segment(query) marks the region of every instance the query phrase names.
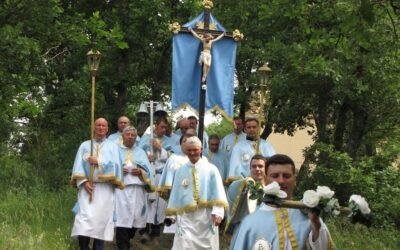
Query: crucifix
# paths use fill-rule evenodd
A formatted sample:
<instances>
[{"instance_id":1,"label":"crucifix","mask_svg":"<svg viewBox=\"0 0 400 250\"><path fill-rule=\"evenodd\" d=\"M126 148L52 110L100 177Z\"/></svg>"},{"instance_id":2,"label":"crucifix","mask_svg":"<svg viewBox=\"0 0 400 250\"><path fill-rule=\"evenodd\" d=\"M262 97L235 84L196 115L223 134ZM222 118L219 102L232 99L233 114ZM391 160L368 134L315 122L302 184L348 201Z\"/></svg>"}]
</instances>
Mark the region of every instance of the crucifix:
<instances>
[{"instance_id":1,"label":"crucifix","mask_svg":"<svg viewBox=\"0 0 400 250\"><path fill-rule=\"evenodd\" d=\"M174 23L170 25L170 30L175 33L191 33L195 37L201 41L203 46L201 54L199 56L199 62L202 66L201 81L200 87L199 110L199 121L198 136L202 142L203 141L204 127L205 103L206 92L207 86L207 76L211 66L211 51L213 42L216 42L221 39L226 38L231 38L237 41L243 38L243 34L237 29L233 32L229 32L217 31L216 28L217 28L215 23L210 23L210 10L213 6L213 2L210 0L203 0L204 12L204 22L198 21L195 28L187 27L181 27L178 23Z\"/></svg>"}]
</instances>

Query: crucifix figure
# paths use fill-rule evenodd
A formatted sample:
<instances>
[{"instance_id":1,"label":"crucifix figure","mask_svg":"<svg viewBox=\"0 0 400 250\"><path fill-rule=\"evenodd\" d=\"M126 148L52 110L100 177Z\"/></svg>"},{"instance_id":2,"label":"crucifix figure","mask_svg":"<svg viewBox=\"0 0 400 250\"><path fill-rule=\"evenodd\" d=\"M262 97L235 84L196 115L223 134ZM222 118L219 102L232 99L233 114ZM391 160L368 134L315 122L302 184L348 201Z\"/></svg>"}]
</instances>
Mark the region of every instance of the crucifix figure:
<instances>
[{"instance_id":1,"label":"crucifix figure","mask_svg":"<svg viewBox=\"0 0 400 250\"><path fill-rule=\"evenodd\" d=\"M212 59L211 54L212 43L217 41L221 39L225 36L225 32L221 33L220 35L215 38L214 37L211 33L205 33L204 35L196 33L192 28L188 28L189 31L197 38L201 41L202 41L203 46L203 50L200 55L199 60L199 64L203 65L203 68L202 83L205 83L211 64Z\"/></svg>"}]
</instances>

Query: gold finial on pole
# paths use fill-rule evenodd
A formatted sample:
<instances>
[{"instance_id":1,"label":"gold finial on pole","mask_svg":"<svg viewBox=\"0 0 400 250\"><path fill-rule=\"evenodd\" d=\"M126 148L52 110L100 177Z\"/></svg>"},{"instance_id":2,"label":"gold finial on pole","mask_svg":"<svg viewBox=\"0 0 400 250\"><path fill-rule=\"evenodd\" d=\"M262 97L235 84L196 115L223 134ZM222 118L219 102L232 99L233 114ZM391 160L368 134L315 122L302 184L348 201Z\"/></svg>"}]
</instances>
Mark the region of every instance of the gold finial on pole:
<instances>
[{"instance_id":1,"label":"gold finial on pole","mask_svg":"<svg viewBox=\"0 0 400 250\"><path fill-rule=\"evenodd\" d=\"M243 39L244 37L244 35L245 34L241 33L239 29L235 29L232 34L232 36L235 41L239 41Z\"/></svg>"},{"instance_id":2,"label":"gold finial on pole","mask_svg":"<svg viewBox=\"0 0 400 250\"><path fill-rule=\"evenodd\" d=\"M177 22L172 22L174 23L170 23L169 26L169 30L175 34L178 34L181 29L181 27L179 23Z\"/></svg>"},{"instance_id":3,"label":"gold finial on pole","mask_svg":"<svg viewBox=\"0 0 400 250\"><path fill-rule=\"evenodd\" d=\"M211 0L204 0L202 1L202 5L203 5L205 9L211 9L213 6L213 1Z\"/></svg>"}]
</instances>

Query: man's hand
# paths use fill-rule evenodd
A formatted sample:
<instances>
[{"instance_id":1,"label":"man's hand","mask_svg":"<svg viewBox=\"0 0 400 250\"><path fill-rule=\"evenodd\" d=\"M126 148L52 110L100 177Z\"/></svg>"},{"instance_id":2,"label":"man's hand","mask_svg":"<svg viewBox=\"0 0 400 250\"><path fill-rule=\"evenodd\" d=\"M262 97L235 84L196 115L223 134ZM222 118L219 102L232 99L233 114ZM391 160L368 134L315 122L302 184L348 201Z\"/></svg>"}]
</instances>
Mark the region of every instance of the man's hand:
<instances>
[{"instance_id":1,"label":"man's hand","mask_svg":"<svg viewBox=\"0 0 400 250\"><path fill-rule=\"evenodd\" d=\"M314 212L309 212L308 215L308 217L311 223L312 235L312 241L314 242L318 239L319 235L319 231L321 227L321 225L320 218L318 214Z\"/></svg>"},{"instance_id":2,"label":"man's hand","mask_svg":"<svg viewBox=\"0 0 400 250\"><path fill-rule=\"evenodd\" d=\"M129 171L128 167L123 167L123 174L126 175L130 172Z\"/></svg>"},{"instance_id":3,"label":"man's hand","mask_svg":"<svg viewBox=\"0 0 400 250\"><path fill-rule=\"evenodd\" d=\"M93 156L89 156L88 159L88 160L91 166L92 165L98 165L98 162L97 157Z\"/></svg>"},{"instance_id":4,"label":"man's hand","mask_svg":"<svg viewBox=\"0 0 400 250\"><path fill-rule=\"evenodd\" d=\"M138 168L135 168L131 169L131 174L135 176L140 176L141 174L141 170Z\"/></svg>"},{"instance_id":5,"label":"man's hand","mask_svg":"<svg viewBox=\"0 0 400 250\"><path fill-rule=\"evenodd\" d=\"M90 194L88 195L92 195L94 187L95 186L88 181L87 180L84 184L84 185L85 190Z\"/></svg>"},{"instance_id":6,"label":"man's hand","mask_svg":"<svg viewBox=\"0 0 400 250\"><path fill-rule=\"evenodd\" d=\"M214 222L215 226L219 226L221 224L222 220L223 219L219 216L214 214L212 214L212 218Z\"/></svg>"},{"instance_id":7,"label":"man's hand","mask_svg":"<svg viewBox=\"0 0 400 250\"><path fill-rule=\"evenodd\" d=\"M151 142L151 144L155 150L162 152L160 151L162 151L162 147L161 142L159 139L153 139Z\"/></svg>"},{"instance_id":8,"label":"man's hand","mask_svg":"<svg viewBox=\"0 0 400 250\"><path fill-rule=\"evenodd\" d=\"M148 154L148 158L150 162L154 162L155 160L155 156L151 154Z\"/></svg>"}]
</instances>

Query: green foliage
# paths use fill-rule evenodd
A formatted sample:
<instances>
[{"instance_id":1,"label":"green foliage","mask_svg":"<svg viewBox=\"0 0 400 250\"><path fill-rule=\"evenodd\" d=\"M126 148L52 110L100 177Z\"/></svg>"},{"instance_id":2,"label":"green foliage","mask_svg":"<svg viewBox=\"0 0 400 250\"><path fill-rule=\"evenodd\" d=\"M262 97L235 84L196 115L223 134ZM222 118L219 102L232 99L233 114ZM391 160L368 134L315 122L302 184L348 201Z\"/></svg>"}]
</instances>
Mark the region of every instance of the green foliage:
<instances>
[{"instance_id":1,"label":"green foliage","mask_svg":"<svg viewBox=\"0 0 400 250\"><path fill-rule=\"evenodd\" d=\"M394 228L383 224L381 228L373 228L375 227L368 228L363 225L359 224L351 224L347 218L342 218L338 218L327 223L336 248L345 250L362 249L366 249L370 250L377 249L383 249L387 250L392 249L397 249L400 243L398 235L398 231Z\"/></svg>"},{"instance_id":2,"label":"green foliage","mask_svg":"<svg viewBox=\"0 0 400 250\"><path fill-rule=\"evenodd\" d=\"M315 144L306 151L306 156L310 161L310 166L317 166L314 170L309 170L308 174L300 176L297 194L299 197L306 189L313 189L319 185L328 186L333 190L341 205L348 205L348 200L351 194L359 194L366 198L374 215L373 222L376 226L385 224L388 225L393 224L399 227L400 206L397 200L400 199L400 173L398 168L394 167L390 164L391 160L382 155L378 155L373 157L366 157L360 160L355 161L345 153L334 150L332 145L320 144ZM386 162L383 164L379 164L378 162ZM376 168L381 165L381 169Z\"/></svg>"},{"instance_id":3,"label":"green foliage","mask_svg":"<svg viewBox=\"0 0 400 250\"><path fill-rule=\"evenodd\" d=\"M74 245L70 237L70 233L73 219L73 213L68 211L72 208L76 195L73 189L68 187L68 189L57 192L50 192L44 188L40 188L34 187L28 192L22 189L18 190L14 189L3 192L0 197L0 218L1 222L0 231L0 249L74 249Z\"/></svg>"},{"instance_id":4,"label":"green foliage","mask_svg":"<svg viewBox=\"0 0 400 250\"><path fill-rule=\"evenodd\" d=\"M33 165L17 156L8 153L4 153L0 155L0 162L2 166L2 171L0 171L0 187L4 190L8 189L13 190L19 189L28 190L41 184L41 180L36 174Z\"/></svg>"},{"instance_id":5,"label":"green foliage","mask_svg":"<svg viewBox=\"0 0 400 250\"><path fill-rule=\"evenodd\" d=\"M227 134L232 133L233 129L233 127L232 122L228 120L223 117L220 122L215 122L209 125L206 129L208 135L216 134L220 137L221 141Z\"/></svg>"}]
</instances>

